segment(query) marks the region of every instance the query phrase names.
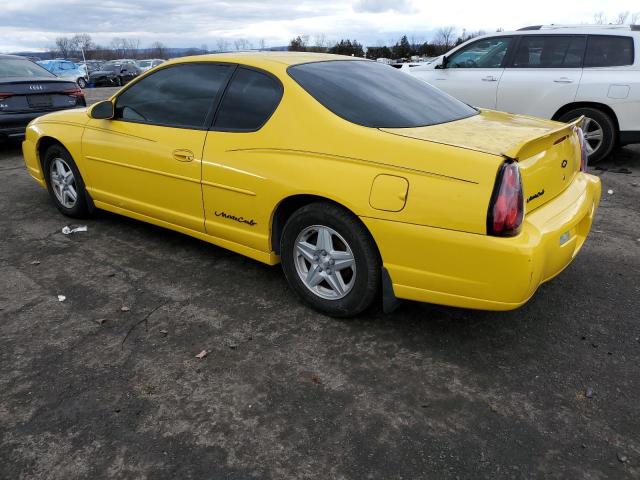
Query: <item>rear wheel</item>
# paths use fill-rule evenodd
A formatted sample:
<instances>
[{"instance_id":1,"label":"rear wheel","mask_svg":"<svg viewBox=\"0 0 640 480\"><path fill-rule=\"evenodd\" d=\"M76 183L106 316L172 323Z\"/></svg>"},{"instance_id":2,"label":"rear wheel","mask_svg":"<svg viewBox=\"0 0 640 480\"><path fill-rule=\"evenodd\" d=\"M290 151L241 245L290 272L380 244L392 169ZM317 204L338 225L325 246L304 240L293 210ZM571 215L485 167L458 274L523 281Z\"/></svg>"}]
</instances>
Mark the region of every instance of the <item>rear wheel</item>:
<instances>
[{"instance_id":1,"label":"rear wheel","mask_svg":"<svg viewBox=\"0 0 640 480\"><path fill-rule=\"evenodd\" d=\"M371 237L359 220L354 216L340 207L327 203L314 203L303 207L292 214L284 228L281 241L281 257L284 273L293 290L307 303L320 312L336 317L352 317L367 309L372 303L379 291L381 263L377 249Z\"/></svg>"},{"instance_id":2,"label":"rear wheel","mask_svg":"<svg viewBox=\"0 0 640 480\"><path fill-rule=\"evenodd\" d=\"M89 208L84 183L75 163L68 151L59 145L53 145L47 149L44 158L44 170L48 191L56 206L64 215L77 218L81 218L87 216L89 212Z\"/></svg>"},{"instance_id":3,"label":"rear wheel","mask_svg":"<svg viewBox=\"0 0 640 480\"><path fill-rule=\"evenodd\" d=\"M617 134L615 124L609 115L600 110L593 108L579 108L570 111L562 115L558 120L564 122L569 122L585 115L585 120L583 127L589 163L597 163L609 155L614 147Z\"/></svg>"}]
</instances>

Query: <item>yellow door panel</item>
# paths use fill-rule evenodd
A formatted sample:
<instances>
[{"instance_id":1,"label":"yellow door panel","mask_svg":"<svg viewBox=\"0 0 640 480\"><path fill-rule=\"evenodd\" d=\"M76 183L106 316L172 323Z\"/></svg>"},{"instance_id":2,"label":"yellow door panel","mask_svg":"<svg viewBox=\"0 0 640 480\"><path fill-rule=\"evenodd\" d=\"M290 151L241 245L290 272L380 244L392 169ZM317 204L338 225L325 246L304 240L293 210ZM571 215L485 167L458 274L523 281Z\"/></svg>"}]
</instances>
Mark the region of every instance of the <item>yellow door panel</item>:
<instances>
[{"instance_id":1,"label":"yellow door panel","mask_svg":"<svg viewBox=\"0 0 640 480\"><path fill-rule=\"evenodd\" d=\"M201 176L201 154L206 132L201 130L192 130L112 120L91 120L87 126L83 138L83 155L89 180L88 189L94 200L203 233L204 228L200 180Z\"/></svg>"},{"instance_id":2,"label":"yellow door panel","mask_svg":"<svg viewBox=\"0 0 640 480\"><path fill-rule=\"evenodd\" d=\"M407 197L409 184L405 178L396 176L383 174L377 176L374 180L371 190L369 202L372 207L378 210L392 211L396 212L402 210L405 205Z\"/></svg>"}]
</instances>

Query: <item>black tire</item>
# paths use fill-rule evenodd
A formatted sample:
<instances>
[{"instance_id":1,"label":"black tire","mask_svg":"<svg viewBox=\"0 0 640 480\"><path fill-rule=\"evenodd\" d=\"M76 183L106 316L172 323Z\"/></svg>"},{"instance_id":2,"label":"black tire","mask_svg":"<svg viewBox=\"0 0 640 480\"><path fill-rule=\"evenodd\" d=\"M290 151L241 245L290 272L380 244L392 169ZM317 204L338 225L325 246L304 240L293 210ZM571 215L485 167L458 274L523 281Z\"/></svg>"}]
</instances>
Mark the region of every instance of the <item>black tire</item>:
<instances>
[{"instance_id":1,"label":"black tire","mask_svg":"<svg viewBox=\"0 0 640 480\"><path fill-rule=\"evenodd\" d=\"M118 76L119 77L116 77L115 81L115 85L118 86L122 86L123 84L122 78Z\"/></svg>"},{"instance_id":2,"label":"black tire","mask_svg":"<svg viewBox=\"0 0 640 480\"><path fill-rule=\"evenodd\" d=\"M81 77L80 77L77 82L79 87L82 89L84 89L87 87L87 83L85 79Z\"/></svg>"},{"instance_id":3,"label":"black tire","mask_svg":"<svg viewBox=\"0 0 640 480\"><path fill-rule=\"evenodd\" d=\"M602 142L594 152L589 155L588 162L592 164L598 163L610 154L615 145L617 137L617 130L613 121L609 115L601 110L594 108L586 108L578 108L565 113L558 120L562 122L569 122L578 118L584 115L586 118L594 120L602 129L603 134Z\"/></svg>"},{"instance_id":4,"label":"black tire","mask_svg":"<svg viewBox=\"0 0 640 480\"><path fill-rule=\"evenodd\" d=\"M86 192L85 185L78 169L72 157L66 149L58 144L56 144L49 147L45 152L43 161L44 175L49 193L54 203L60 212L67 216L74 218L84 218L88 216L90 212L90 207L88 203L88 196ZM76 195L75 205L69 207L65 206L57 197L53 187L52 164L58 158L63 160L73 173Z\"/></svg>"},{"instance_id":5,"label":"black tire","mask_svg":"<svg viewBox=\"0 0 640 480\"><path fill-rule=\"evenodd\" d=\"M381 279L381 260L376 246L369 233L356 216L338 206L328 203L313 203L300 208L291 215L284 227L280 244L281 261L285 276L290 286L299 297L317 311L335 317L343 318L356 316L371 306L379 292ZM323 298L306 286L298 272L296 261L300 261L296 252L296 245L299 235L313 226L328 227L345 240L347 245L342 247L351 250L355 264L351 289L342 298L330 299ZM340 271L341 279L344 279L344 274ZM339 239L332 242L342 243ZM334 273L338 272L337 267Z\"/></svg>"}]
</instances>

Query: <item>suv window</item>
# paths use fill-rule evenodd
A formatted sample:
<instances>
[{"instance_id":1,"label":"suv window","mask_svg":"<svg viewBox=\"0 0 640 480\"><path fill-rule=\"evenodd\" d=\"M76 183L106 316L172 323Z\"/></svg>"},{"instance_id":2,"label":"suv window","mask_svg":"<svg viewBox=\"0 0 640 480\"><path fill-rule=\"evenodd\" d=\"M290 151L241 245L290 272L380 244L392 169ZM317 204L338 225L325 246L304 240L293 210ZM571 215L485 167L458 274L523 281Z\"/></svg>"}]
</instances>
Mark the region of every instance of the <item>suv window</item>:
<instances>
[{"instance_id":1,"label":"suv window","mask_svg":"<svg viewBox=\"0 0 640 480\"><path fill-rule=\"evenodd\" d=\"M184 128L204 128L207 116L221 92L234 68L232 65L220 64L194 64L177 65L162 69L144 78L127 89L117 98L115 109L115 117L127 121Z\"/></svg>"},{"instance_id":2,"label":"suv window","mask_svg":"<svg viewBox=\"0 0 640 480\"><path fill-rule=\"evenodd\" d=\"M518 68L581 68L586 41L585 36L556 36L528 35L521 37L513 61L513 67Z\"/></svg>"},{"instance_id":3,"label":"suv window","mask_svg":"<svg viewBox=\"0 0 640 480\"><path fill-rule=\"evenodd\" d=\"M449 122L476 115L477 110L418 79L391 67L377 62L361 60L332 60L295 65L288 67L288 73L298 84L327 109L345 120L363 126L377 128L408 128Z\"/></svg>"},{"instance_id":4,"label":"suv window","mask_svg":"<svg viewBox=\"0 0 640 480\"><path fill-rule=\"evenodd\" d=\"M279 81L269 75L250 69L240 67L236 72L224 96L214 124L214 129L228 131L254 131L262 127L272 114L279 103L283 93L283 88Z\"/></svg>"},{"instance_id":5,"label":"suv window","mask_svg":"<svg viewBox=\"0 0 640 480\"><path fill-rule=\"evenodd\" d=\"M473 43L452 54L448 59L446 68L501 68L509 46L512 40L512 37L495 37L480 40Z\"/></svg>"},{"instance_id":6,"label":"suv window","mask_svg":"<svg viewBox=\"0 0 640 480\"><path fill-rule=\"evenodd\" d=\"M584 64L585 67L607 67L633 65L634 60L634 53L633 38L629 37L593 35L589 35Z\"/></svg>"}]
</instances>

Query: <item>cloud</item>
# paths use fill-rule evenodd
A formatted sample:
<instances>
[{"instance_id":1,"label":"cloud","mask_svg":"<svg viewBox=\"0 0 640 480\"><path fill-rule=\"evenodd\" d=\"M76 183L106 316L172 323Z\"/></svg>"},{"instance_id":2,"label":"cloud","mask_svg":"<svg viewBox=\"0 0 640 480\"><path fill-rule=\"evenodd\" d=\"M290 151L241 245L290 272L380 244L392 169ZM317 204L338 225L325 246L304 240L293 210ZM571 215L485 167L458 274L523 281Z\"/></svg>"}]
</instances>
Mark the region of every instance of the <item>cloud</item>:
<instances>
[{"instance_id":1,"label":"cloud","mask_svg":"<svg viewBox=\"0 0 640 480\"><path fill-rule=\"evenodd\" d=\"M357 0L352 9L357 12L374 13L381 13L391 11L403 13L413 13L415 10L410 0Z\"/></svg>"},{"instance_id":2,"label":"cloud","mask_svg":"<svg viewBox=\"0 0 640 480\"><path fill-rule=\"evenodd\" d=\"M532 24L557 23L579 23L593 21L593 14L603 10L608 17L614 17L619 11L640 11L636 0L607 0L606 8L601 0L581 0L578 8L577 1L537 0L535 9L523 9L520 3L512 0L461 0L438 4L416 0L138 0L101 0L97 1L77 0L4 0L0 25L0 52L45 50L54 45L56 37L87 32L99 44L108 46L114 37L138 39L143 48L158 40L171 47L198 47L206 43L211 50L224 40L231 45L235 39L243 38L256 45L263 39L268 47L287 45L293 36L308 34L312 42L315 36L323 35L332 43L344 38L355 39L366 45L393 44L404 34L416 41L431 40L438 27L454 25L459 33L465 28L469 31L481 30L492 31L499 27L509 30Z\"/></svg>"}]
</instances>

